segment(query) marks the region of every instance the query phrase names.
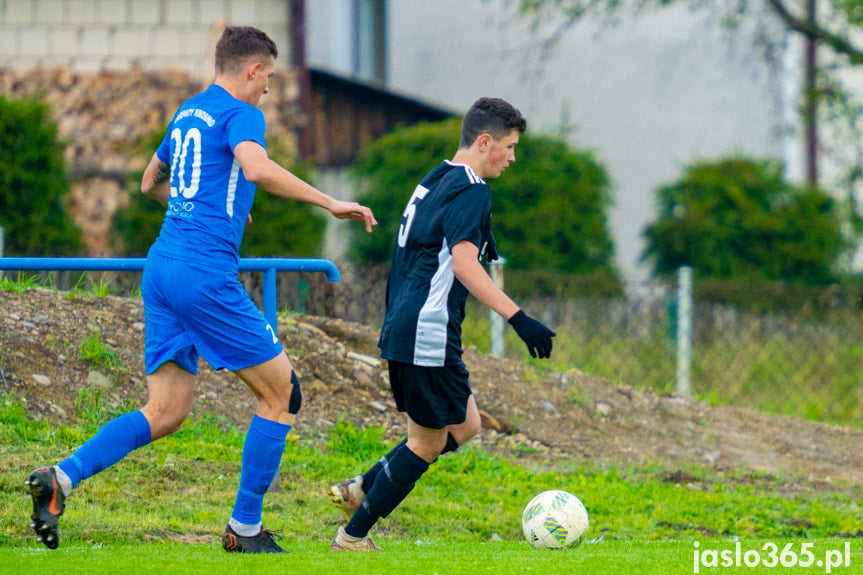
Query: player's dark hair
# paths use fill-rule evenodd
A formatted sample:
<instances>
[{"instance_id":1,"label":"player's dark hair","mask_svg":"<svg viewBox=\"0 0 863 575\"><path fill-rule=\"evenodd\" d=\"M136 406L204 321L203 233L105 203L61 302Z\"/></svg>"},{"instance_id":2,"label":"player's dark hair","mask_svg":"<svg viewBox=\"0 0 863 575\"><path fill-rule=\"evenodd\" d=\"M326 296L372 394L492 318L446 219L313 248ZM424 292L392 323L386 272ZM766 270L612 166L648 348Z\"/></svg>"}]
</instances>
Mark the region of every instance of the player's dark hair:
<instances>
[{"instance_id":1,"label":"player's dark hair","mask_svg":"<svg viewBox=\"0 0 863 575\"><path fill-rule=\"evenodd\" d=\"M466 113L462 122L461 135L459 148L469 148L477 138L484 133L488 133L496 140L506 137L514 130L518 130L519 134L524 134L526 130L526 121L519 110L501 98L489 98L485 97L477 100Z\"/></svg>"},{"instance_id":2,"label":"player's dark hair","mask_svg":"<svg viewBox=\"0 0 863 575\"><path fill-rule=\"evenodd\" d=\"M275 59L279 55L275 42L265 33L257 28L246 26L240 26L234 27L230 26L225 28L215 48L215 66L217 74L235 75L241 72L244 65L250 57L258 57L265 58L271 56Z\"/></svg>"}]
</instances>

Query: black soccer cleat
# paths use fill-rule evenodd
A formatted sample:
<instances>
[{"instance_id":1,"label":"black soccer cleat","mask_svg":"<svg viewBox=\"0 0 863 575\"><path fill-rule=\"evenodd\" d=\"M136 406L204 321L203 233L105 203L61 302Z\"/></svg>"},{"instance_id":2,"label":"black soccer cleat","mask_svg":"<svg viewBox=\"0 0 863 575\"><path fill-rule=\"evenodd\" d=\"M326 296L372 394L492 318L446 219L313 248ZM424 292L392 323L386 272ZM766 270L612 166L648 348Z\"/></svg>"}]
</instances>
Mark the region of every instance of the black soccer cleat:
<instances>
[{"instance_id":1,"label":"black soccer cleat","mask_svg":"<svg viewBox=\"0 0 863 575\"><path fill-rule=\"evenodd\" d=\"M227 552L250 553L289 553L279 546L275 541L276 533L270 530L262 529L258 534L248 537L239 536L228 524L222 538L222 546Z\"/></svg>"},{"instance_id":2,"label":"black soccer cleat","mask_svg":"<svg viewBox=\"0 0 863 575\"><path fill-rule=\"evenodd\" d=\"M33 512L31 516L32 521L31 526L35 531L38 539L50 549L56 549L59 544L59 536L58 521L65 508L65 496L57 480L55 470L50 467L43 467L33 471L25 482L33 502Z\"/></svg>"}]
</instances>

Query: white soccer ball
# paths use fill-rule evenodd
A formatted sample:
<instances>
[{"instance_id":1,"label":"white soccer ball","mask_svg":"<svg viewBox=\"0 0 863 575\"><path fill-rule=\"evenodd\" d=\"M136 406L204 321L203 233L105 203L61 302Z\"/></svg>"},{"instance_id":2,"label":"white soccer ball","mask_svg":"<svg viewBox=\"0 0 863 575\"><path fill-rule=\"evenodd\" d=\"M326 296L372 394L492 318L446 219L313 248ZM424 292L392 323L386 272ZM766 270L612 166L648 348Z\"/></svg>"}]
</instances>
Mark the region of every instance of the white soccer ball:
<instances>
[{"instance_id":1,"label":"white soccer ball","mask_svg":"<svg viewBox=\"0 0 863 575\"><path fill-rule=\"evenodd\" d=\"M575 496L565 491L557 490L551 490L540 493L529 502L523 511L522 520L523 533L532 546L536 548L573 548L579 546L589 525L588 513L582 502Z\"/></svg>"}]
</instances>

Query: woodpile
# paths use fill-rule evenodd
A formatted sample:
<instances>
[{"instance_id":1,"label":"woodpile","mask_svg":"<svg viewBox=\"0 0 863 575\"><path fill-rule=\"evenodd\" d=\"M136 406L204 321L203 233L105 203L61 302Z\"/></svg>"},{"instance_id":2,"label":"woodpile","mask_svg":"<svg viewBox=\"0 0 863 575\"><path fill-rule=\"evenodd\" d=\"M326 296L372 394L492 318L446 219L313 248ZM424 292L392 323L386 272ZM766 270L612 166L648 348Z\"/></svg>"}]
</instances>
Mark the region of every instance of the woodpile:
<instances>
[{"instance_id":1,"label":"woodpile","mask_svg":"<svg viewBox=\"0 0 863 575\"><path fill-rule=\"evenodd\" d=\"M114 213L126 203L134 188L127 185L128 174L143 169L154 150L143 150L142 142L165 127L182 101L204 89L203 83L178 70L148 71L136 68L121 72L77 73L66 68L17 70L0 69L0 91L7 99L39 94L49 104L58 127L58 137L64 142L67 171L71 181L70 213L82 230L88 256L113 256L110 239L111 221ZM278 140L280 148L292 153L296 150L295 130L301 118L299 111L298 83L294 74L280 73L270 81L270 93L261 100L261 107L267 119L269 143Z\"/></svg>"}]
</instances>

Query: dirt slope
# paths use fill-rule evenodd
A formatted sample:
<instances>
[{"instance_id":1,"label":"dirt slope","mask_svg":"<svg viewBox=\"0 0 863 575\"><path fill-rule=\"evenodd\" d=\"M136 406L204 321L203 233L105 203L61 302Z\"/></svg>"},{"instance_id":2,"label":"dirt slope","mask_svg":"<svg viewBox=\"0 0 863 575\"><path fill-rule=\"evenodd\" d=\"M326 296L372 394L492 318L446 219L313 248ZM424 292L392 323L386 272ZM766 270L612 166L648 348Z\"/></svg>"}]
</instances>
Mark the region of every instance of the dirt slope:
<instances>
[{"instance_id":1,"label":"dirt slope","mask_svg":"<svg viewBox=\"0 0 863 575\"><path fill-rule=\"evenodd\" d=\"M735 407L714 407L681 397L665 396L621 386L576 372L545 374L512 360L500 360L468 350L465 355L485 427L476 440L489 449L551 465L560 457L589 460L599 467L650 461L670 471L696 463L717 471L766 472L781 478L789 491L817 488L829 490L863 480L863 431L827 425ZM75 401L82 389L102 386L102 397L112 406L140 405L147 397L143 377L143 308L140 300L83 295L70 299L62 292L37 289L22 293L0 292L0 389L23 394L32 416L59 419L76 417ZM385 365L378 357L375 330L345 321L315 317L280 318L279 334L303 383L305 401L296 428L300 434L318 434L343 417L360 425L385 425L389 436L404 435L403 415L397 414L389 393ZM211 410L245 426L254 410L251 394L233 374L213 371L202 361L199 372L196 409ZM95 373L78 359L78 345L95 332L115 351L125 369ZM679 474L671 480L686 480L686 474Z\"/></svg>"}]
</instances>

